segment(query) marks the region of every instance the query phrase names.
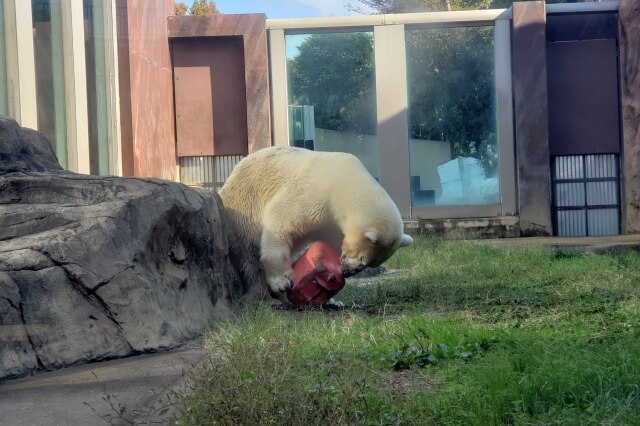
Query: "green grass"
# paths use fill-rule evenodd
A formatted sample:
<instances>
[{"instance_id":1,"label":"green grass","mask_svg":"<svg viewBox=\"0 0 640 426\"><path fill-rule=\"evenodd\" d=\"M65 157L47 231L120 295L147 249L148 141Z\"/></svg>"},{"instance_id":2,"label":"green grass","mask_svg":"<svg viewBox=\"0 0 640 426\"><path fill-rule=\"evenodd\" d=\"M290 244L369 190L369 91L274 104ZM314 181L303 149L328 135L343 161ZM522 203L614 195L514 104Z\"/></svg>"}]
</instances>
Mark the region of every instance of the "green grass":
<instances>
[{"instance_id":1,"label":"green grass","mask_svg":"<svg viewBox=\"0 0 640 426\"><path fill-rule=\"evenodd\" d=\"M207 337L211 358L196 379L193 391L184 397L186 412L178 424L432 424L436 425L535 424L640 424L640 254L632 253L616 256L519 249L506 250L476 243L418 239L412 247L399 251L385 266L408 270L405 275L365 287L347 286L338 296L355 307L341 313L281 311L264 305L243 309Z\"/></svg>"}]
</instances>

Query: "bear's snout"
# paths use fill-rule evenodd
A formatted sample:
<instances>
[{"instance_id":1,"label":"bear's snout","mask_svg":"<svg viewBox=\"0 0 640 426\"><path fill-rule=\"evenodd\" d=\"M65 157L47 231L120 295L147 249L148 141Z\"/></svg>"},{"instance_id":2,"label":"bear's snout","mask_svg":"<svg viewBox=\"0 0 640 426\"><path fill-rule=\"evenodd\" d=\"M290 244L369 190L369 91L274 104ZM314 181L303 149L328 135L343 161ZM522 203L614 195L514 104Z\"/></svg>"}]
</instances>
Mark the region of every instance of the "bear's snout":
<instances>
[{"instance_id":1,"label":"bear's snout","mask_svg":"<svg viewBox=\"0 0 640 426\"><path fill-rule=\"evenodd\" d=\"M360 272L368 266L357 261L355 262L348 259L344 259L341 266L342 275L347 278L356 274Z\"/></svg>"}]
</instances>

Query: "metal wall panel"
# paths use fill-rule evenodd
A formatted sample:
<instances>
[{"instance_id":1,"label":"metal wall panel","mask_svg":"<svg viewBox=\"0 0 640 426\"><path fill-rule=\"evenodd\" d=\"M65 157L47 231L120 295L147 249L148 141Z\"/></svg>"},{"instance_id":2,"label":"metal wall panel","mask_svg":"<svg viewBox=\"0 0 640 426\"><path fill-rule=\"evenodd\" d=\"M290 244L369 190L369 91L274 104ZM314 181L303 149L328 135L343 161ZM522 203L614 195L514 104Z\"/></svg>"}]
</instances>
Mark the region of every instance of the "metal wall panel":
<instances>
[{"instance_id":1,"label":"metal wall panel","mask_svg":"<svg viewBox=\"0 0 640 426\"><path fill-rule=\"evenodd\" d=\"M585 205L585 188L583 183L557 183L555 189L555 205L559 207L571 207L569 206L581 207Z\"/></svg>"},{"instance_id":2,"label":"metal wall panel","mask_svg":"<svg viewBox=\"0 0 640 426\"><path fill-rule=\"evenodd\" d=\"M583 162L581 156L559 156L555 158L555 174L554 178L557 180L576 179L580 179L584 177Z\"/></svg>"},{"instance_id":3,"label":"metal wall panel","mask_svg":"<svg viewBox=\"0 0 640 426\"><path fill-rule=\"evenodd\" d=\"M606 181L604 182L587 182L586 184L587 206L611 205L618 205L618 182Z\"/></svg>"},{"instance_id":4,"label":"metal wall panel","mask_svg":"<svg viewBox=\"0 0 640 426\"><path fill-rule=\"evenodd\" d=\"M618 177L618 173L617 156L612 154L610 155L585 155L586 177L589 178L614 178Z\"/></svg>"},{"instance_id":5,"label":"metal wall panel","mask_svg":"<svg viewBox=\"0 0 640 426\"><path fill-rule=\"evenodd\" d=\"M558 227L557 236L570 237L583 236L587 235L586 216L584 210L566 210L557 212L557 229Z\"/></svg>"},{"instance_id":6,"label":"metal wall panel","mask_svg":"<svg viewBox=\"0 0 640 426\"><path fill-rule=\"evenodd\" d=\"M247 105L243 38L238 37L188 38L172 40L173 68L175 92L177 147L177 156L218 156L245 155L248 151Z\"/></svg>"},{"instance_id":7,"label":"metal wall panel","mask_svg":"<svg viewBox=\"0 0 640 426\"><path fill-rule=\"evenodd\" d=\"M610 209L596 209L587 211L588 217L588 236L598 236L619 235L619 211L615 208Z\"/></svg>"},{"instance_id":8,"label":"metal wall panel","mask_svg":"<svg viewBox=\"0 0 640 426\"><path fill-rule=\"evenodd\" d=\"M568 41L547 44L548 76L549 142L551 155L607 154L620 152L620 125L616 39L604 40Z\"/></svg>"},{"instance_id":9,"label":"metal wall panel","mask_svg":"<svg viewBox=\"0 0 640 426\"><path fill-rule=\"evenodd\" d=\"M617 235L620 231L620 221L619 168L617 155L607 154L603 155L589 155L559 156L554 158L553 165L553 185L556 234L560 236L592 236Z\"/></svg>"},{"instance_id":10,"label":"metal wall panel","mask_svg":"<svg viewBox=\"0 0 640 426\"><path fill-rule=\"evenodd\" d=\"M237 156L214 156L182 157L179 158L180 174L180 181L186 185L206 187L217 190L222 186L235 167L245 156L235 155Z\"/></svg>"}]
</instances>

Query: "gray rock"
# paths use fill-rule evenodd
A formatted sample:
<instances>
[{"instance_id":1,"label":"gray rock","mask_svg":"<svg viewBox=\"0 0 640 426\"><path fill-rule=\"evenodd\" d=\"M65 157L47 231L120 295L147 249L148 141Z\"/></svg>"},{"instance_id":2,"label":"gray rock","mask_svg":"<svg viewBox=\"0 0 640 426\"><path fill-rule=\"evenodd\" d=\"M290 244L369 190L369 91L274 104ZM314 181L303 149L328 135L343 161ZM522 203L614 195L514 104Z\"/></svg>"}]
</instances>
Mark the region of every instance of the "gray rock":
<instances>
[{"instance_id":1,"label":"gray rock","mask_svg":"<svg viewBox=\"0 0 640 426\"><path fill-rule=\"evenodd\" d=\"M47 140L36 132L20 128L10 119L0 118L0 379L87 362L130 355L175 346L196 336L224 312L227 302L243 290L229 257L222 204L216 194L199 192L179 184L159 180L78 175L61 169L50 147L40 143Z\"/></svg>"}]
</instances>

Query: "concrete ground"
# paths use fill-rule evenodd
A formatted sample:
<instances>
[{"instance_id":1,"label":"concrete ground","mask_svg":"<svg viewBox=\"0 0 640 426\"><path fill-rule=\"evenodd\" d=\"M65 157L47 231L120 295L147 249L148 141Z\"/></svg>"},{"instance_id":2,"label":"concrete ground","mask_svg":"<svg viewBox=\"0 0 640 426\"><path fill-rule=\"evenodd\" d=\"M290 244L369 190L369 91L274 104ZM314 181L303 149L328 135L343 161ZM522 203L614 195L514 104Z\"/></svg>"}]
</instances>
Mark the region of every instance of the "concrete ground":
<instances>
[{"instance_id":1,"label":"concrete ground","mask_svg":"<svg viewBox=\"0 0 640 426\"><path fill-rule=\"evenodd\" d=\"M178 409L173 391L188 385L189 371L204 361L205 350L198 343L165 352L90 364L53 371L0 384L0 425L62 425L145 424L173 424ZM123 406L125 410L121 415L117 413Z\"/></svg>"},{"instance_id":2,"label":"concrete ground","mask_svg":"<svg viewBox=\"0 0 640 426\"><path fill-rule=\"evenodd\" d=\"M542 248L546 247L565 250L582 250L600 253L611 252L619 253L629 251L640 251L640 235L616 235L618 236L596 237L537 237L476 240L481 243L505 247L537 247Z\"/></svg>"}]
</instances>

